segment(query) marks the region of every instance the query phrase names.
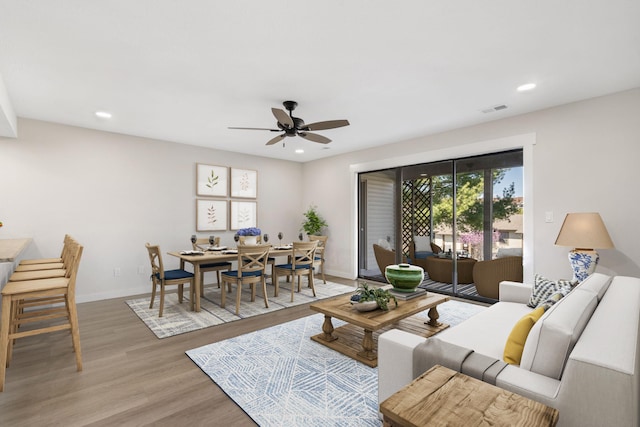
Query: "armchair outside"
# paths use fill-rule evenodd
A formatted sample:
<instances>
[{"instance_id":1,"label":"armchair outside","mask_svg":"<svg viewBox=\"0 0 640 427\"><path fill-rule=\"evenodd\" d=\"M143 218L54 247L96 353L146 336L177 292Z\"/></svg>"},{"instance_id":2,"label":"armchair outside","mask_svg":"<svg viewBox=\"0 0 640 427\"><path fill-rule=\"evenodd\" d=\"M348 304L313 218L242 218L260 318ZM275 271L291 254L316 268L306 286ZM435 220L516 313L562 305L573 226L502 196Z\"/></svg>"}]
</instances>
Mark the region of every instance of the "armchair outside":
<instances>
[{"instance_id":1,"label":"armchair outside","mask_svg":"<svg viewBox=\"0 0 640 427\"><path fill-rule=\"evenodd\" d=\"M511 256L496 259L477 262L473 268L473 280L479 295L488 298L499 299L499 285L501 281L507 281L522 282L523 276L523 268L522 264L523 258L520 256Z\"/></svg>"},{"instance_id":2,"label":"armchair outside","mask_svg":"<svg viewBox=\"0 0 640 427\"><path fill-rule=\"evenodd\" d=\"M426 271L427 271L426 265L426 261L425 261L428 256L433 256L443 251L439 246L432 242L430 244L432 252L415 252L415 242L411 241L409 249L409 262L412 264L417 265L421 267Z\"/></svg>"}]
</instances>

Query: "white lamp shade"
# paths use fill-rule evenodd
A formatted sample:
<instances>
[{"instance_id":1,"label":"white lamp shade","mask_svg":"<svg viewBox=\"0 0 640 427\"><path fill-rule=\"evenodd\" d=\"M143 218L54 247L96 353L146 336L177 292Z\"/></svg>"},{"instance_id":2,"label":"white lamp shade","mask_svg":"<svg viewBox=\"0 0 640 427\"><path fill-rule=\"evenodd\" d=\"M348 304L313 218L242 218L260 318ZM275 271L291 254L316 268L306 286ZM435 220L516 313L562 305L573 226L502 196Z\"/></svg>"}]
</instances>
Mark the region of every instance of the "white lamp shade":
<instances>
[{"instance_id":1,"label":"white lamp shade","mask_svg":"<svg viewBox=\"0 0 640 427\"><path fill-rule=\"evenodd\" d=\"M566 246L574 248L587 249L609 249L614 247L613 243L603 222L602 219L598 213L569 213L566 216L557 238L555 244L559 246Z\"/></svg>"}]
</instances>

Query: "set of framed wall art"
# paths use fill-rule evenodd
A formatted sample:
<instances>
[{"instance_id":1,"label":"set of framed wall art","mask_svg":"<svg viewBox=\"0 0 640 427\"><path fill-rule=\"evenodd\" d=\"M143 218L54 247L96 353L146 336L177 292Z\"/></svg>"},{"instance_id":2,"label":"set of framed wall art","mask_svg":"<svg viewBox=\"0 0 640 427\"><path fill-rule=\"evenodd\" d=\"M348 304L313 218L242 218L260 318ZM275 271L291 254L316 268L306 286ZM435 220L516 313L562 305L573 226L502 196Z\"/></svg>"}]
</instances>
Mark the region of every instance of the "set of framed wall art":
<instances>
[{"instance_id":1,"label":"set of framed wall art","mask_svg":"<svg viewBox=\"0 0 640 427\"><path fill-rule=\"evenodd\" d=\"M203 164L196 163L196 231L225 231L257 226L257 171L253 170Z\"/></svg>"}]
</instances>

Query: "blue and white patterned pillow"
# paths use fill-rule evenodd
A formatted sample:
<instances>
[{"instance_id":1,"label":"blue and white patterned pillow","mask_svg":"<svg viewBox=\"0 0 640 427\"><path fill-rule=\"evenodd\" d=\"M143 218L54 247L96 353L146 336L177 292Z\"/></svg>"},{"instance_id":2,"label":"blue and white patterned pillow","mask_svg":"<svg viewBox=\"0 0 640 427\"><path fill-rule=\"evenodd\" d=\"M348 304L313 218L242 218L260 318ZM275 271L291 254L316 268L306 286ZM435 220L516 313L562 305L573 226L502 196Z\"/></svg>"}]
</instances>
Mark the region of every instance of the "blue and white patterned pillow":
<instances>
[{"instance_id":1,"label":"blue and white patterned pillow","mask_svg":"<svg viewBox=\"0 0 640 427\"><path fill-rule=\"evenodd\" d=\"M528 304L527 305L532 308L537 308L543 304L553 295L560 291L562 296L566 295L577 282L569 280L561 280L553 281L545 278L536 273L532 293ZM560 299L555 295L556 301Z\"/></svg>"}]
</instances>

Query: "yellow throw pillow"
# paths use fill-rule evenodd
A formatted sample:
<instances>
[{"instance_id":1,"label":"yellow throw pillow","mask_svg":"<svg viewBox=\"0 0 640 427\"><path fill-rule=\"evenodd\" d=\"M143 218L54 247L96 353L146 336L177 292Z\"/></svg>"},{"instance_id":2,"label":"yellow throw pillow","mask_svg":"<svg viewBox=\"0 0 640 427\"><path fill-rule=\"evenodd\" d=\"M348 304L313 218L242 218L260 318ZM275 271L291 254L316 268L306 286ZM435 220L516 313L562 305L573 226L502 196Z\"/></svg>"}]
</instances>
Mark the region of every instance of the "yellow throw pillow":
<instances>
[{"instance_id":1,"label":"yellow throw pillow","mask_svg":"<svg viewBox=\"0 0 640 427\"><path fill-rule=\"evenodd\" d=\"M508 338L505 346L503 358L506 363L510 364L519 365L521 361L523 351L527 336L535 323L544 313L545 309L542 306L532 311L520 319L513 328Z\"/></svg>"}]
</instances>

